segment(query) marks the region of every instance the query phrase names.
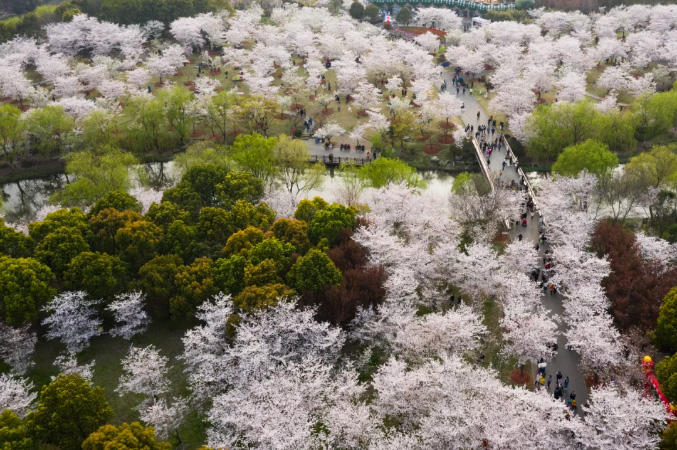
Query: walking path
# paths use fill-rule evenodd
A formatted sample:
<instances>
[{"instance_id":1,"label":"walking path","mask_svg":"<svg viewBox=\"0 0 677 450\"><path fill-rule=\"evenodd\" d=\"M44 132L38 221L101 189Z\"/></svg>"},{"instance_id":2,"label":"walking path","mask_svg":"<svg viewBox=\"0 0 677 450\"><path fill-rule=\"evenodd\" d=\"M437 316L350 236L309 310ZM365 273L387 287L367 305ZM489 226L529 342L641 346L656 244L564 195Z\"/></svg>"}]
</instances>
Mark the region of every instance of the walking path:
<instances>
[{"instance_id":1,"label":"walking path","mask_svg":"<svg viewBox=\"0 0 677 450\"><path fill-rule=\"evenodd\" d=\"M567 340L565 334L568 325L559 319L558 323L558 332L556 338L558 349L554 357L547 362L547 374L553 374L553 384L551 393L556 384L555 375L560 370L564 376L569 376L569 386L566 392L566 399L571 391L575 391L578 406L585 404L587 397L584 375L580 369L580 357L577 352L567 349ZM500 182L507 184L514 180L520 186L523 176L533 199L533 193L525 173L515 165L502 167L508 153L516 159L506 140L504 147L494 149L488 159L489 174L497 178L501 170ZM476 131L478 125L487 125L489 118L488 114L467 90L464 96L461 91L458 96L464 102L464 106L461 118L466 125L470 124L474 126ZM539 242L540 236L538 224L540 217L536 207L534 217L527 214L527 227L515 226L514 219L510 220L511 226L509 233L511 239L517 239L520 234L535 245ZM562 317L563 311L562 300L559 294L553 295L544 292L542 296L543 304L551 314ZM449 92L455 92L452 75L448 72L445 76ZM478 146L479 142L473 139L479 157L485 158ZM541 258L545 255L545 245L541 245L539 254ZM542 259L538 265L543 268ZM582 412L579 406L577 413ZM479 111L479 119L476 117Z\"/></svg>"}]
</instances>

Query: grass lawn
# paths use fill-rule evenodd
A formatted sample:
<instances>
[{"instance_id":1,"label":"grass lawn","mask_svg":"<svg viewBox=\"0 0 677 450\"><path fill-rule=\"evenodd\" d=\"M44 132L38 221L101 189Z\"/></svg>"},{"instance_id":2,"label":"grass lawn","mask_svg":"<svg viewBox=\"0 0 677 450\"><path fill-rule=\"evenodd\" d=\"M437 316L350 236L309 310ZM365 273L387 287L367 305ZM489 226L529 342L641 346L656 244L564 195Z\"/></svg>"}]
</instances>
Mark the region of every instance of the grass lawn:
<instances>
[{"instance_id":1,"label":"grass lawn","mask_svg":"<svg viewBox=\"0 0 677 450\"><path fill-rule=\"evenodd\" d=\"M115 391L122 371L120 361L126 355L131 343L121 338L113 338L108 335L92 339L91 346L80 354L78 359L80 363L95 361L93 383L104 388L107 400L115 412L111 423L118 424L138 420L138 413L135 408L142 398L129 395L119 396ZM185 330L171 327L168 322L159 322L152 324L147 332L133 339L133 345L140 346L155 345L163 356L169 357L169 375L172 385L171 396L184 395L188 394L182 363L175 358L184 350L181 340ZM35 359L36 365L29 374L38 388L49 382L51 377L58 373L52 365L55 358L66 349L59 341L45 341L41 339L36 348ZM194 413L187 417L179 431L181 439L188 448L199 448L205 441L205 425Z\"/></svg>"},{"instance_id":2,"label":"grass lawn","mask_svg":"<svg viewBox=\"0 0 677 450\"><path fill-rule=\"evenodd\" d=\"M482 347L478 350L485 356L483 360L480 364L485 367L490 367L494 369L498 372L500 380L506 384L513 384L510 378L510 374L514 369L519 367L518 357L507 355L503 352L502 338L503 340L503 332L500 326L500 320L503 314L500 306L494 298L487 298L482 305L483 323L489 332ZM526 363L524 371L530 371L531 367L530 363ZM534 386L526 386L530 389Z\"/></svg>"}]
</instances>

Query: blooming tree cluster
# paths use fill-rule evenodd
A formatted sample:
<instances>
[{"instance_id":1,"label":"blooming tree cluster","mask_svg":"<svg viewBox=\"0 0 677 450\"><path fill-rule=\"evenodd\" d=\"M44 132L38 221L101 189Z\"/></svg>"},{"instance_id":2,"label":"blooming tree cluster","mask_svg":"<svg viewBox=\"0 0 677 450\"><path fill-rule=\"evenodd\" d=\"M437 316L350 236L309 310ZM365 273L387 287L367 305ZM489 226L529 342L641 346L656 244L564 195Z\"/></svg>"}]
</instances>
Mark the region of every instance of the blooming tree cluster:
<instances>
[{"instance_id":1,"label":"blooming tree cluster","mask_svg":"<svg viewBox=\"0 0 677 450\"><path fill-rule=\"evenodd\" d=\"M34 364L32 357L37 339L36 333L30 330L30 326L25 326L18 329L0 322L0 359L10 366L13 372L22 376Z\"/></svg>"},{"instance_id":2,"label":"blooming tree cluster","mask_svg":"<svg viewBox=\"0 0 677 450\"><path fill-rule=\"evenodd\" d=\"M108 305L106 309L113 314L116 324L117 325L108 332L113 336L119 336L129 340L135 335L145 332L150 321L150 318L144 309L145 299L145 294L139 291L127 293L117 295L115 300Z\"/></svg>"},{"instance_id":3,"label":"blooming tree cluster","mask_svg":"<svg viewBox=\"0 0 677 450\"><path fill-rule=\"evenodd\" d=\"M68 291L55 296L43 309L48 315L41 323L49 330L46 335L47 339L60 339L70 353L77 353L88 347L91 339L103 333L102 321L98 318L94 307L99 301L87 299L87 294L82 291Z\"/></svg>"},{"instance_id":4,"label":"blooming tree cluster","mask_svg":"<svg viewBox=\"0 0 677 450\"><path fill-rule=\"evenodd\" d=\"M608 261L589 252L585 248L596 222L593 192L595 181L592 175L583 175L575 179L563 177L555 179L544 180L538 189L536 202L539 206L547 228L547 237L552 247L552 255L555 262L555 274L550 281L557 285L564 300L564 316L569 328L566 334L570 346L581 353L583 366L597 370L607 370L622 363L621 349L618 341L619 334L608 311L610 306L600 282L608 275L610 270Z\"/></svg>"},{"instance_id":5,"label":"blooming tree cluster","mask_svg":"<svg viewBox=\"0 0 677 450\"><path fill-rule=\"evenodd\" d=\"M597 82L598 86L612 91L611 96L623 91L636 94L655 91L654 74L665 68L674 67L677 60L677 53L674 48L675 31L673 25L677 19L677 7L671 5L653 7L645 5L618 6L603 14L589 16L576 12L532 10L536 23L496 22L464 34L452 33L448 38L454 45L447 47L446 58L464 71L473 74L486 73L496 95L491 99L491 108L507 115L511 131L519 138L526 137L523 133L524 116L531 112L544 92L557 90L557 101L573 102L582 99L586 93L586 77L589 71L598 64L607 65Z\"/></svg>"},{"instance_id":6,"label":"blooming tree cluster","mask_svg":"<svg viewBox=\"0 0 677 450\"><path fill-rule=\"evenodd\" d=\"M29 380L5 374L0 374L0 411L7 409L11 410L20 417L24 417L33 408L37 395L33 390L33 383Z\"/></svg>"}]
</instances>

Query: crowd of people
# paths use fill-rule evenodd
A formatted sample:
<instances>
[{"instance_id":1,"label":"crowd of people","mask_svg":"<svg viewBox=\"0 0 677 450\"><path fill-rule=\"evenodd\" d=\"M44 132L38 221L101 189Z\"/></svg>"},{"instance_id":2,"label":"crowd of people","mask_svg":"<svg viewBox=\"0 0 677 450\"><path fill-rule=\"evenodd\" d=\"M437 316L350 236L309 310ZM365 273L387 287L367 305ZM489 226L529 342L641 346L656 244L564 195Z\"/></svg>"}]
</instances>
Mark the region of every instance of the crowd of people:
<instances>
[{"instance_id":1,"label":"crowd of people","mask_svg":"<svg viewBox=\"0 0 677 450\"><path fill-rule=\"evenodd\" d=\"M540 390L544 387L548 392L552 392L555 399L565 401L570 408L575 411L577 407L576 398L576 394L574 390L568 391L569 385L569 377L564 375L559 369L555 374L555 382L553 386L553 375L546 373L547 364L543 358L539 359L537 377L535 384L535 389Z\"/></svg>"}]
</instances>

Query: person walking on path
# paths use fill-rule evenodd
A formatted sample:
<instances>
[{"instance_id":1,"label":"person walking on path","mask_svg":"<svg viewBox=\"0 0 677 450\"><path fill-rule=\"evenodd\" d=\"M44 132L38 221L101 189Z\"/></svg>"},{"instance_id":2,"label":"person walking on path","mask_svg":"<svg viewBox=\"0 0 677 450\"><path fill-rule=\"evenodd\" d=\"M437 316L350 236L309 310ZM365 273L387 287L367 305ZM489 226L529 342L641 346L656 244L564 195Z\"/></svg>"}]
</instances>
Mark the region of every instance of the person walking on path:
<instances>
[{"instance_id":1,"label":"person walking on path","mask_svg":"<svg viewBox=\"0 0 677 450\"><path fill-rule=\"evenodd\" d=\"M563 386L565 393L568 387L569 382L569 378L567 375L564 379L564 380Z\"/></svg>"},{"instance_id":2,"label":"person walking on path","mask_svg":"<svg viewBox=\"0 0 677 450\"><path fill-rule=\"evenodd\" d=\"M552 379L552 375L550 374L547 379L547 390L550 391Z\"/></svg>"}]
</instances>

